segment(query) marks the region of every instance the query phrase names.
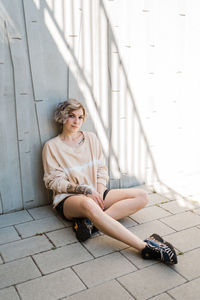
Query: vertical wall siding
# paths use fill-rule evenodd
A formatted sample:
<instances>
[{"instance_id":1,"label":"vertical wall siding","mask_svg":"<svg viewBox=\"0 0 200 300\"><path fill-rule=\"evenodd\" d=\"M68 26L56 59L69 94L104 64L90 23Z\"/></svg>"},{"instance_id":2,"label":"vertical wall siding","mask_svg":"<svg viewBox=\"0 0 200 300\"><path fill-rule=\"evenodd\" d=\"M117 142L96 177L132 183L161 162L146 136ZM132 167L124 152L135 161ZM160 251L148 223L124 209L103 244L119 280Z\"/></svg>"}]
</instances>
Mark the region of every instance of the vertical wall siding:
<instances>
[{"instance_id":1,"label":"vertical wall siding","mask_svg":"<svg viewBox=\"0 0 200 300\"><path fill-rule=\"evenodd\" d=\"M1 124L2 133L1 138L1 190L2 212L7 212L28 207L36 206L47 202L46 193L41 184L42 177L41 158L41 145L38 124L33 94L28 46L26 35L26 28L25 24L23 2L21 1L2 1L4 27L0 27L5 37L4 42L4 59L3 82L1 90L2 95Z\"/></svg>"},{"instance_id":2,"label":"vertical wall siding","mask_svg":"<svg viewBox=\"0 0 200 300\"><path fill-rule=\"evenodd\" d=\"M43 173L41 155L42 147L47 140L58 134L58 128L52 120L54 109L59 102L71 97L75 97L84 103L89 115L87 123L83 128L96 132L102 144L109 168L110 176L110 187L118 187L133 186L143 181L154 187L160 182L157 171L140 116L137 109L127 74L120 56L118 44L113 33L113 28L118 29L118 23L112 24L101 0L68 0L64 1L52 0L1 0L0 35L0 106L0 208L0 213L47 204L51 200L42 181ZM104 1L109 5L111 10L116 1Z\"/></svg>"}]
</instances>

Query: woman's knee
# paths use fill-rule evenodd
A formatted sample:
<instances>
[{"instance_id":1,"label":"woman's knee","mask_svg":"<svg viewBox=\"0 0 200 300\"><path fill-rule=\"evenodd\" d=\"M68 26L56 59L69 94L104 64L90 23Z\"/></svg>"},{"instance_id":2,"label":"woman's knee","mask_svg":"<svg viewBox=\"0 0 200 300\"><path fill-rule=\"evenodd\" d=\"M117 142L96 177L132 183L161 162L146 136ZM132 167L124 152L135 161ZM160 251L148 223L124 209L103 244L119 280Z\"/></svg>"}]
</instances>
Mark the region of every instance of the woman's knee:
<instances>
[{"instance_id":1,"label":"woman's knee","mask_svg":"<svg viewBox=\"0 0 200 300\"><path fill-rule=\"evenodd\" d=\"M132 188L130 188L130 192L132 193L133 197L133 199L138 198L140 200L140 204L141 208L146 206L148 204L148 200L149 201L147 192L143 190Z\"/></svg>"},{"instance_id":2,"label":"woman's knee","mask_svg":"<svg viewBox=\"0 0 200 300\"><path fill-rule=\"evenodd\" d=\"M95 217L99 211L100 208L99 207L92 199L86 196L84 197L84 201L82 201L81 205L84 212L87 217L91 219L95 218Z\"/></svg>"},{"instance_id":3,"label":"woman's knee","mask_svg":"<svg viewBox=\"0 0 200 300\"><path fill-rule=\"evenodd\" d=\"M147 192L143 190L141 190L138 195L138 196L140 199L141 207L145 207L148 203L148 201L149 201Z\"/></svg>"}]
</instances>

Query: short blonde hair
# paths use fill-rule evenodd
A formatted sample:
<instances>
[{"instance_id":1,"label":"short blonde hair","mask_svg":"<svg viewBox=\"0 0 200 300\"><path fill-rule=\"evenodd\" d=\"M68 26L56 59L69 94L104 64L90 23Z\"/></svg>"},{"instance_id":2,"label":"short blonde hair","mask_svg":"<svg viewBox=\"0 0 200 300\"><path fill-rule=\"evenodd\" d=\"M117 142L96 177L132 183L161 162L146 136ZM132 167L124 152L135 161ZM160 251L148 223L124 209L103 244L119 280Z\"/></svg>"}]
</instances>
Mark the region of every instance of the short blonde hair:
<instances>
[{"instance_id":1,"label":"short blonde hair","mask_svg":"<svg viewBox=\"0 0 200 300\"><path fill-rule=\"evenodd\" d=\"M57 107L54 115L54 119L57 123L64 124L68 118L70 113L75 110L82 108L83 112L83 117L84 121L85 121L87 114L85 109L82 103L81 103L75 99L67 99L69 100L59 103Z\"/></svg>"}]
</instances>

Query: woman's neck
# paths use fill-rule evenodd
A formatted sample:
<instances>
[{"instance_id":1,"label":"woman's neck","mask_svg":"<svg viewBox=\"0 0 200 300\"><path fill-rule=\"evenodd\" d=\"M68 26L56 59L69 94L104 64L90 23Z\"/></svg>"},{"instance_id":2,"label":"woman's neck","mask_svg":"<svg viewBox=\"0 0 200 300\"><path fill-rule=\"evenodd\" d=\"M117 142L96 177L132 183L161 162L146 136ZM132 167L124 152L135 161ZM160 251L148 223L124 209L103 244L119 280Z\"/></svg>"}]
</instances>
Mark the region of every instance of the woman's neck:
<instances>
[{"instance_id":1,"label":"woman's neck","mask_svg":"<svg viewBox=\"0 0 200 300\"><path fill-rule=\"evenodd\" d=\"M68 141L66 140L71 141L73 141L78 140L76 139L80 137L80 135L81 132L80 131L76 132L75 133L63 130L61 134L60 135L62 139Z\"/></svg>"},{"instance_id":2,"label":"woman's neck","mask_svg":"<svg viewBox=\"0 0 200 300\"><path fill-rule=\"evenodd\" d=\"M66 144L72 147L78 147L84 143L85 139L84 135L82 131L74 132L76 133L71 133L64 131L60 134L60 139Z\"/></svg>"}]
</instances>

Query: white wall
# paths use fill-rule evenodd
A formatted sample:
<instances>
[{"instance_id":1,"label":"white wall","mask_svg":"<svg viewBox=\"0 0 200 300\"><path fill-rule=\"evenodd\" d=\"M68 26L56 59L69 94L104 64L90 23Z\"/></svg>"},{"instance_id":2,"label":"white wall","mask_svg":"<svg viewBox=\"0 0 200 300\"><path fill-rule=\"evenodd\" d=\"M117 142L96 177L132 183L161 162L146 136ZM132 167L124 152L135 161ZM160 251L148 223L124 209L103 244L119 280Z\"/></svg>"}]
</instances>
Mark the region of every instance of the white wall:
<instances>
[{"instance_id":1,"label":"white wall","mask_svg":"<svg viewBox=\"0 0 200 300\"><path fill-rule=\"evenodd\" d=\"M117 39L122 58L126 68L136 104L138 108L157 168L161 180L177 191L190 198L200 200L199 186L200 174L200 144L199 140L200 124L199 116L200 110L200 87L199 83L200 57L200 41L199 37L200 27L200 21L199 14L200 4L198 0L150 0L146 1L134 0L117 0L113 1L104 1Z\"/></svg>"}]
</instances>

